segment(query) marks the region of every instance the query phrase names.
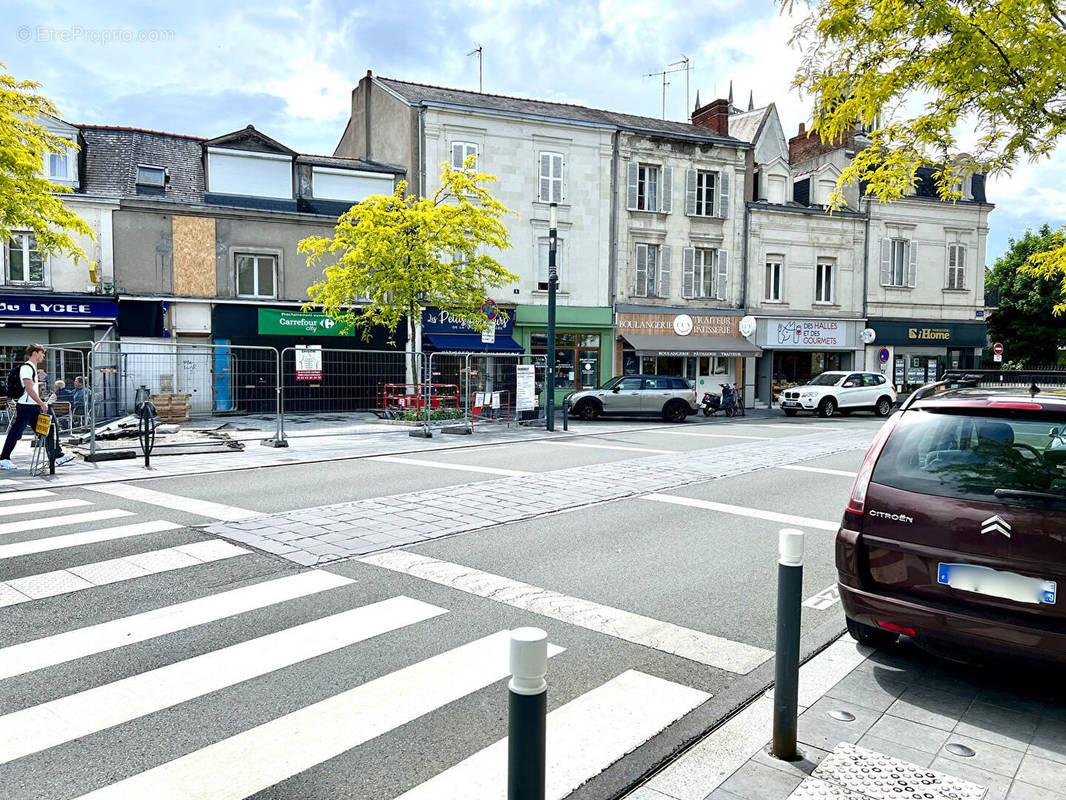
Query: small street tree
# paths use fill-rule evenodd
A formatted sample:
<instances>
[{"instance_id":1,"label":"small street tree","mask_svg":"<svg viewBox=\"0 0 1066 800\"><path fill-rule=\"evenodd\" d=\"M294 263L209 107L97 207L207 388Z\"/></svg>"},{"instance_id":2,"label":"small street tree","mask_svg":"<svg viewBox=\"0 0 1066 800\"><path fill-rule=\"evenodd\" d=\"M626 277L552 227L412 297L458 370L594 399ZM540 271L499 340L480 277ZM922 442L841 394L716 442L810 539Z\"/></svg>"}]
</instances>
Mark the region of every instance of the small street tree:
<instances>
[{"instance_id":1,"label":"small street tree","mask_svg":"<svg viewBox=\"0 0 1066 800\"><path fill-rule=\"evenodd\" d=\"M442 163L441 186L432 197L405 196L407 182L401 182L391 196L374 195L351 207L338 221L333 237L311 236L300 241L298 250L308 254L308 264L316 265L335 257L337 262L324 268L324 279L309 288L309 307L317 307L344 324L344 330L360 329L365 339L377 325L393 333L406 319L410 339L423 307L436 306L480 329L490 325L480 309L490 291L519 279L485 251L509 249L511 239L502 219L511 212L484 187L496 177L474 171L472 156L460 171Z\"/></svg>"},{"instance_id":2,"label":"small street tree","mask_svg":"<svg viewBox=\"0 0 1066 800\"><path fill-rule=\"evenodd\" d=\"M91 227L64 205L58 194L72 191L69 187L54 184L41 174L47 154L65 152L71 143L49 131L37 121L44 115L58 117L58 111L50 100L36 93L41 85L31 81L20 81L11 76L0 63L0 245L10 241L14 231L31 231L35 237L38 250L49 254L63 253L72 256L76 261L87 257L73 237L77 235L94 236Z\"/></svg>"},{"instance_id":3,"label":"small street tree","mask_svg":"<svg viewBox=\"0 0 1066 800\"><path fill-rule=\"evenodd\" d=\"M1063 235L1046 224L1036 234L1029 230L1018 240L1011 239L1009 251L998 260L986 280L986 284L999 290L999 306L988 319L988 330L991 340L1003 343L1007 359L1025 366L1042 366L1056 363L1058 347L1066 344L1066 326L1054 313L1059 291L1056 281L1019 269L1035 256L1052 252L1063 246Z\"/></svg>"},{"instance_id":4,"label":"small street tree","mask_svg":"<svg viewBox=\"0 0 1066 800\"><path fill-rule=\"evenodd\" d=\"M858 153L841 175L837 188L860 181L865 191L885 202L905 197L914 185L917 167L934 166L939 194L945 201L961 197L960 183L971 173L1006 174L1023 159L1032 162L1047 158L1066 130L1066 20L1059 0L923 0L919 2L885 2L881 0L807 0L811 12L795 28L793 41L804 53L793 84L813 99L812 132L825 141L837 141L861 123L872 145ZM1066 311L1066 243L1019 267L1060 283L1059 313ZM957 134L966 127L978 135L973 147L961 148ZM785 11L792 11L797 0L777 0ZM920 109L908 111L907 102L924 102ZM835 193L835 208L843 202L843 193Z\"/></svg>"}]
</instances>

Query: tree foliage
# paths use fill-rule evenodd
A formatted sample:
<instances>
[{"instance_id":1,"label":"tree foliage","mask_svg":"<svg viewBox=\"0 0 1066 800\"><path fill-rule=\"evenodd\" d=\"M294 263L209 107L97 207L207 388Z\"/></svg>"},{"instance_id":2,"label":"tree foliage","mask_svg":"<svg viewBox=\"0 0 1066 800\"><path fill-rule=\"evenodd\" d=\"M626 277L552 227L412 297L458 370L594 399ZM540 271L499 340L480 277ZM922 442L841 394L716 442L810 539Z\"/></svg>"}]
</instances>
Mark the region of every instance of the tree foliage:
<instances>
[{"instance_id":1,"label":"tree foliage","mask_svg":"<svg viewBox=\"0 0 1066 800\"><path fill-rule=\"evenodd\" d=\"M1006 254L998 260L986 280L986 286L998 288L1000 296L998 309L991 313L988 322L989 337L1003 343L1007 358L1026 366L1041 366L1055 363L1058 355L1058 347L1066 344L1066 325L1053 314L1059 291L1056 281L1019 269L1034 257L1051 253L1063 246L1063 234L1045 225L1036 233L1029 231L1019 240L1010 239L1010 247Z\"/></svg>"},{"instance_id":2,"label":"tree foliage","mask_svg":"<svg viewBox=\"0 0 1066 800\"><path fill-rule=\"evenodd\" d=\"M49 153L60 153L72 146L69 141L50 132L37 121L44 115L58 117L58 111L48 99L38 94L40 83L15 80L0 63L0 244L11 240L14 231L29 231L34 233L39 251L52 254L65 253L77 261L87 256L74 239L74 235L94 236L91 227L64 205L58 194L72 191L69 187L52 183L41 172Z\"/></svg>"},{"instance_id":3,"label":"tree foliage","mask_svg":"<svg viewBox=\"0 0 1066 800\"><path fill-rule=\"evenodd\" d=\"M334 256L337 263L324 267L324 279L309 288L309 307L317 307L344 324L346 332L357 326L367 339L375 325L394 331L402 321L419 319L421 307L436 306L480 329L489 325L481 309L490 289L510 284L519 278L486 253L488 249L500 251L510 248L510 237L502 218L513 213L491 195L485 185L496 180L494 176L473 171L474 159L470 156L461 171L442 163L441 186L432 197L405 197L407 182L401 182L391 196L374 195L351 207L339 220L332 237L311 236L300 241L298 251L308 253L308 263L314 266Z\"/></svg>"}]
</instances>

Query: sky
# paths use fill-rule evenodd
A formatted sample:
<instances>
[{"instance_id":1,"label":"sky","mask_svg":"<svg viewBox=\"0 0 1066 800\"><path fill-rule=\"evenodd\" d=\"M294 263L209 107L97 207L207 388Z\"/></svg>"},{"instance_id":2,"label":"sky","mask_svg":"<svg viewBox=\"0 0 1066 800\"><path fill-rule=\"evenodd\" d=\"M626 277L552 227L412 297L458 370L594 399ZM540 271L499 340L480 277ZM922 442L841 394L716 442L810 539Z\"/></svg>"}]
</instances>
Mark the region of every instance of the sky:
<instances>
[{"instance_id":1,"label":"sky","mask_svg":"<svg viewBox=\"0 0 1066 800\"><path fill-rule=\"evenodd\" d=\"M572 0L568 2L485 0L367 2L332 0L263 4L200 0L160 3L101 0L16 2L0 0L0 60L16 78L38 80L68 122L139 127L211 138L250 125L300 152L331 155L348 119L351 90L368 69L381 76L477 91L478 57L467 53L482 47L484 92L559 101L655 117L663 116L661 72L687 56L691 71L668 74L666 117L683 121L699 95L703 103L727 93L732 82L736 105L746 108L751 93L757 107L775 102L787 136L809 117L808 104L789 86L801 55L788 45L795 19L784 16L770 0L704 0L697 2L629 0ZM986 261L990 266L1027 227L1066 224L1066 143L1051 159L991 178L987 196L998 208L991 214Z\"/></svg>"}]
</instances>

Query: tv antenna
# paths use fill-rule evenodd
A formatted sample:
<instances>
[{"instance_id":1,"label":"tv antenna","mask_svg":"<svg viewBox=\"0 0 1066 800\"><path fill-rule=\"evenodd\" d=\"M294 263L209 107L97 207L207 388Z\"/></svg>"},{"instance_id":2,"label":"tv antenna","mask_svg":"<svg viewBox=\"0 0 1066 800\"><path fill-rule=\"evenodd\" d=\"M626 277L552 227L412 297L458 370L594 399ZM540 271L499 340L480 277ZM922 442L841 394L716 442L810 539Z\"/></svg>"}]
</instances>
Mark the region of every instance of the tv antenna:
<instances>
[{"instance_id":1,"label":"tv antenna","mask_svg":"<svg viewBox=\"0 0 1066 800\"><path fill-rule=\"evenodd\" d=\"M686 117L689 112L690 75L691 69L690 59L686 55L682 54L682 59L667 65L662 71L658 72L645 74L645 77L661 77L662 81L662 119L666 120L666 88L670 83L667 79L667 75L683 71L686 73Z\"/></svg>"},{"instance_id":2,"label":"tv antenna","mask_svg":"<svg viewBox=\"0 0 1066 800\"><path fill-rule=\"evenodd\" d=\"M479 65L479 93L483 93L483 46L478 43L476 48L466 54L468 57L477 54Z\"/></svg>"}]
</instances>

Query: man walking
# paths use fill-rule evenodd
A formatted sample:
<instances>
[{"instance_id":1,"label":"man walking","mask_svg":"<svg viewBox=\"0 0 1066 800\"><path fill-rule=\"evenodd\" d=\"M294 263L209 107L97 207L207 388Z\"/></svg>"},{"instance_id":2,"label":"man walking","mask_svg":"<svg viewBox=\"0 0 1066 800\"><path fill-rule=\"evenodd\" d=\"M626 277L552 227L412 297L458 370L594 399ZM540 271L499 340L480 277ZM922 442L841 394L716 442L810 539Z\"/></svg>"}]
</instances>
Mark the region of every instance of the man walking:
<instances>
[{"instance_id":1,"label":"man walking","mask_svg":"<svg viewBox=\"0 0 1066 800\"><path fill-rule=\"evenodd\" d=\"M34 427L39 413L49 414L49 407L40 396L37 387L37 367L45 358L46 351L43 346L34 344L27 347L25 353L26 362L19 368L19 378L22 385L22 394L16 400L16 416L9 429L3 448L0 452L0 470L13 470L17 467L11 462L10 457L26 426ZM56 464L66 463L74 458L73 454L66 454L56 459Z\"/></svg>"}]
</instances>

